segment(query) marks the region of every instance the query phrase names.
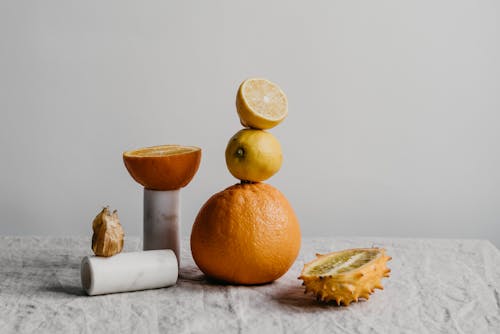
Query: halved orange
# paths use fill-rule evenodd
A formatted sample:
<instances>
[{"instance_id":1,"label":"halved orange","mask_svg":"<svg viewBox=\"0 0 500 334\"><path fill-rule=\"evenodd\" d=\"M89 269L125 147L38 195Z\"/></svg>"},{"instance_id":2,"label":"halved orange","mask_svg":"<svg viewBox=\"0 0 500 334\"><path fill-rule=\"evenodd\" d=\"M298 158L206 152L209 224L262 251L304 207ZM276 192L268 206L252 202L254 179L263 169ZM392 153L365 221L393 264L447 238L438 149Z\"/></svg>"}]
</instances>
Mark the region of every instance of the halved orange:
<instances>
[{"instance_id":1,"label":"halved orange","mask_svg":"<svg viewBox=\"0 0 500 334\"><path fill-rule=\"evenodd\" d=\"M128 151L123 153L123 159L126 167L132 177L140 184L148 189L165 191L179 189L187 185L192 179L198 170L201 158L201 151L200 147L175 145L162 145Z\"/></svg>"}]
</instances>

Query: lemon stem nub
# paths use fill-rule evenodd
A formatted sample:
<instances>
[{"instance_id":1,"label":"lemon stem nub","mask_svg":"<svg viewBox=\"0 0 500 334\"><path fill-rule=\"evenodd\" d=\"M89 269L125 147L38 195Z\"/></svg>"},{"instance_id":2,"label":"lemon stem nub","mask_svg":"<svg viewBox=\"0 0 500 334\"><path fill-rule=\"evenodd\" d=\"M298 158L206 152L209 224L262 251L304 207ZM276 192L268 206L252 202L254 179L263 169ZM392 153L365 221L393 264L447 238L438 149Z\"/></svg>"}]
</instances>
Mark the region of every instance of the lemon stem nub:
<instances>
[{"instance_id":1,"label":"lemon stem nub","mask_svg":"<svg viewBox=\"0 0 500 334\"><path fill-rule=\"evenodd\" d=\"M236 155L239 157L244 157L245 153L244 149L242 148L238 148L236 152Z\"/></svg>"}]
</instances>

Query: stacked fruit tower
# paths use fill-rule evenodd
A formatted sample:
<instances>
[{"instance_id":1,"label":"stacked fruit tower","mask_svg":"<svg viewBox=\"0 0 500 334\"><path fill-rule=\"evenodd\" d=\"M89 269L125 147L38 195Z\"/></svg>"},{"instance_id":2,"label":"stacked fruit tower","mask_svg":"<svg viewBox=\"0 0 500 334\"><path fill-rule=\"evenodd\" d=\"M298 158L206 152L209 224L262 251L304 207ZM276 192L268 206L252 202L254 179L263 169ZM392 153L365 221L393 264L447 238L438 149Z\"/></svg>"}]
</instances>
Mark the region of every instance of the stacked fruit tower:
<instances>
[{"instance_id":1,"label":"stacked fruit tower","mask_svg":"<svg viewBox=\"0 0 500 334\"><path fill-rule=\"evenodd\" d=\"M281 89L275 84L265 79L248 79L241 84L237 92L236 107L241 123L245 128L237 132L229 141L225 154L227 167L232 175L242 181L214 195L204 204L197 216L191 232L191 251L196 264L209 278L235 284L261 284L274 281L288 271L298 255L301 242L301 235L299 223L289 202L279 190L263 182L279 171L282 163L282 154L280 142L267 130L281 123L288 114L287 98Z\"/></svg>"},{"instance_id":2,"label":"stacked fruit tower","mask_svg":"<svg viewBox=\"0 0 500 334\"><path fill-rule=\"evenodd\" d=\"M294 262L300 249L301 233L295 213L287 200L279 190L263 182L279 171L282 161L281 143L267 130L281 123L288 113L286 96L278 86L264 79L248 79L241 84L237 93L236 106L241 123L245 128L239 131L230 139L226 149L226 162L229 170L240 182L212 196L200 210L192 229L191 248L194 260L202 271L210 278L235 284L261 284L270 282L282 276ZM132 177L144 187L144 249L174 249L179 260L179 189L187 185L197 171L201 157L201 149L193 146L163 145L125 152L123 156L125 164ZM333 252L317 256L314 260L305 264L300 276L306 291L314 294L318 300L325 302L333 301L340 305L347 305L359 299L368 299L375 289L383 289L381 279L390 275L386 263L391 259L382 248L359 248ZM118 217L112 217L106 209L95 219L93 228L98 230L93 241L93 248L97 255L108 256L120 251L123 244L123 232L120 226L113 235L110 230L101 230L116 224Z\"/></svg>"}]
</instances>

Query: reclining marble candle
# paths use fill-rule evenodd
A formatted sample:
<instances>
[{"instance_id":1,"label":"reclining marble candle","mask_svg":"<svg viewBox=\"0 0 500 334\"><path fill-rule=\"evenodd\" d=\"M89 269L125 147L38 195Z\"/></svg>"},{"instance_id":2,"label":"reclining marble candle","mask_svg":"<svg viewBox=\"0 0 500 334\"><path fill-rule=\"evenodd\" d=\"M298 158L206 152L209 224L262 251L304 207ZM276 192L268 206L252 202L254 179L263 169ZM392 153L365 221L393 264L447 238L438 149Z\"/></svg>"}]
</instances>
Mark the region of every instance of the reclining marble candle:
<instances>
[{"instance_id":1,"label":"reclining marble candle","mask_svg":"<svg viewBox=\"0 0 500 334\"><path fill-rule=\"evenodd\" d=\"M174 252L168 248L164 250L156 250L122 253L109 257L104 257L88 256L83 258L81 264L81 276L82 286L88 295L96 295L158 288L170 286L176 283L178 276L178 263Z\"/></svg>"}]
</instances>

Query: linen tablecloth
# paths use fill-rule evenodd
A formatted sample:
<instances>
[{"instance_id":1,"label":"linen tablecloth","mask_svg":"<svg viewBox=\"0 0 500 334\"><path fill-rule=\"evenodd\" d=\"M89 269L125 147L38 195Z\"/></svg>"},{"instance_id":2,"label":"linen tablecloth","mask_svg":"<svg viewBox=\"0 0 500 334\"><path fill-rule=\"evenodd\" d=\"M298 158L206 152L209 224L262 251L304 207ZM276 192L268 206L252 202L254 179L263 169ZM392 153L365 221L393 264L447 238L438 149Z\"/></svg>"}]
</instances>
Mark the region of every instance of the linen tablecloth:
<instances>
[{"instance_id":1,"label":"linen tablecloth","mask_svg":"<svg viewBox=\"0 0 500 334\"><path fill-rule=\"evenodd\" d=\"M84 294L80 281L80 260L85 255L90 255L90 238L24 237L0 237L0 332L73 333L333 333L500 333L500 253L489 241L475 240L462 240L367 238L338 238L304 239L299 257L287 274L272 284L257 286L236 286L215 284L208 281L195 265L190 254L188 240L183 239L180 276L177 285L162 289L89 297ZM352 304L348 307L321 304L310 295L306 295L298 277L304 263L310 261L315 254L356 247L373 247L385 247L393 260L389 262L391 277L383 280L384 290L376 290L369 300ZM124 251L141 250L139 238L127 238Z\"/></svg>"}]
</instances>

